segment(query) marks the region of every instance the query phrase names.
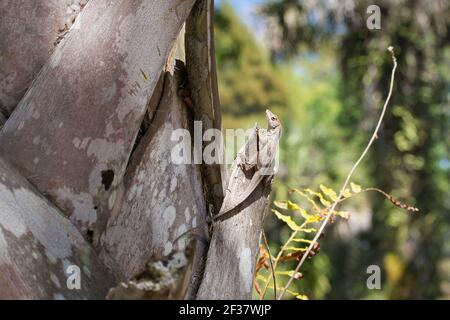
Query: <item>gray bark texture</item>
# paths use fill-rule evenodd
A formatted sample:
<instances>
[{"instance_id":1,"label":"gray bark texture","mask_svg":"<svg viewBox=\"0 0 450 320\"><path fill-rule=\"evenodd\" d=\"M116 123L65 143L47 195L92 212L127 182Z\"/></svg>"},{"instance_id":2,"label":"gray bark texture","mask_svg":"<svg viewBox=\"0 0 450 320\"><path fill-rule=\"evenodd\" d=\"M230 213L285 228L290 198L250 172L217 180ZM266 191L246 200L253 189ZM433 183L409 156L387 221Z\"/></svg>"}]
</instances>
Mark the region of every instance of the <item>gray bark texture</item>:
<instances>
[{"instance_id":1,"label":"gray bark texture","mask_svg":"<svg viewBox=\"0 0 450 320\"><path fill-rule=\"evenodd\" d=\"M0 150L41 192L45 192L83 233L93 232L95 237L102 232L107 217L102 216L114 206L116 190L124 175L130 154L150 98L175 40L195 0L166 0L116 1L89 1L69 33L61 42L9 119L0 134Z\"/></svg>"},{"instance_id":2,"label":"gray bark texture","mask_svg":"<svg viewBox=\"0 0 450 320\"><path fill-rule=\"evenodd\" d=\"M44 198L13 168L0 158L0 299L103 299L111 286L114 285L114 279L100 261L92 247L86 243L79 231L49 201ZM70 290L66 284L68 280L67 268L72 265L80 267L80 290Z\"/></svg>"},{"instance_id":3,"label":"gray bark texture","mask_svg":"<svg viewBox=\"0 0 450 320\"><path fill-rule=\"evenodd\" d=\"M173 162L172 154L181 141L172 140L174 131L183 129L195 140L194 120L201 121L204 134L207 129L222 129L215 61L213 29L214 0L111 0L91 1L81 0L15 1L1 0L0 5L0 129L0 298L41 299L250 299L260 236L271 185L260 185L229 219L214 224L209 234L206 225L196 237L183 237L175 241L180 235L218 213L224 201L225 190L244 191L251 177L242 173L228 177L225 166L217 164L180 164ZM74 265L81 269L81 290L70 290L67 268ZM218 157L224 159L223 143L219 140ZM182 140L187 151L192 147L190 140ZM210 143L204 140L203 148Z\"/></svg>"},{"instance_id":4,"label":"gray bark texture","mask_svg":"<svg viewBox=\"0 0 450 320\"><path fill-rule=\"evenodd\" d=\"M268 202L271 190L271 183L264 181L258 185L251 195L236 207L230 214L231 216L215 223L205 265L204 275L196 299L251 299L255 273L256 261L259 250L259 245L265 212L268 207ZM237 157L232 166L227 189L227 195L243 194L249 185L255 171L244 171L239 166L240 161ZM235 203L233 197L225 196L223 207L234 207ZM249 143L256 143L256 139L250 139L248 144L241 149L241 153L247 148L256 150L256 147L249 146Z\"/></svg>"},{"instance_id":5,"label":"gray bark texture","mask_svg":"<svg viewBox=\"0 0 450 320\"><path fill-rule=\"evenodd\" d=\"M0 48L2 48L0 58L0 125L6 120L27 90L33 79L47 61L54 49L55 44L58 40L71 25L73 20L80 11L82 6L88 1L78 1L78 5L72 4L72 0L63 1L59 0L1 0L0 5Z\"/></svg>"},{"instance_id":6,"label":"gray bark texture","mask_svg":"<svg viewBox=\"0 0 450 320\"><path fill-rule=\"evenodd\" d=\"M172 153L179 141L171 141L174 130L185 130L192 133L192 115L178 94L179 86L187 76L182 58L176 59L176 48L172 52L163 77L163 91L150 122L148 130L142 138L131 160L124 181L123 191L116 202L118 206L112 210L105 232L101 237L100 244L103 255L110 255L116 262L127 279L143 271L149 261L163 259L175 251L185 251L186 239L173 244L176 237L207 217L206 204L203 195L199 165L191 164L177 164L172 161Z\"/></svg>"},{"instance_id":7,"label":"gray bark texture","mask_svg":"<svg viewBox=\"0 0 450 320\"><path fill-rule=\"evenodd\" d=\"M194 108L196 120L202 121L203 132L211 128L222 130L219 96L218 90L215 60L214 37L213 29L214 6L213 1L205 0L196 2L186 23L186 57L188 74L190 79L190 92ZM213 207L213 212L217 213L222 203L224 196L224 188L226 185L226 169L223 165L217 164L204 164L201 171L205 181L205 194L209 202ZM219 141L220 145L220 156L223 156L223 152L222 141ZM204 147L209 142L205 141Z\"/></svg>"}]
</instances>

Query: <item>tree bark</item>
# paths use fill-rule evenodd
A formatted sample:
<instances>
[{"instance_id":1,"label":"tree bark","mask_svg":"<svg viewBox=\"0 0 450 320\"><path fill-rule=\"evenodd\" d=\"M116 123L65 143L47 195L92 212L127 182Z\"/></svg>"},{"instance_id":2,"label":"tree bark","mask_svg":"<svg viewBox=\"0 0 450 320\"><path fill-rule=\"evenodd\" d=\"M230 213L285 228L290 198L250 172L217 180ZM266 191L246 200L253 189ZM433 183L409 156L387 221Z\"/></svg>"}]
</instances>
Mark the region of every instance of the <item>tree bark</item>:
<instances>
[{"instance_id":1,"label":"tree bark","mask_svg":"<svg viewBox=\"0 0 450 320\"><path fill-rule=\"evenodd\" d=\"M114 283L114 279L97 257L93 249L83 238L77 229L51 204L44 198L22 177L0 157L0 289L0 299L103 299L110 288ZM67 285L68 278L67 269L71 264L80 267L80 290L70 290Z\"/></svg>"},{"instance_id":2,"label":"tree bark","mask_svg":"<svg viewBox=\"0 0 450 320\"><path fill-rule=\"evenodd\" d=\"M71 24L82 7L78 6L70 7L71 3L67 4L65 1L55 0L1 0L0 5L0 46L1 50L0 63L0 126L4 123L24 94L34 78L53 52L56 41Z\"/></svg>"},{"instance_id":3,"label":"tree bark","mask_svg":"<svg viewBox=\"0 0 450 320\"><path fill-rule=\"evenodd\" d=\"M201 0L196 2L186 23L186 60L188 73L190 81L190 92L194 107L195 113L195 119L202 122L202 136L207 129L215 129L222 130L219 96L217 82L215 55L213 26L214 12L214 1L210 0ZM226 185L226 169L221 162L217 164L202 164L202 173L205 182L204 186L205 194L208 201L212 206L212 212L217 213L221 206L224 196L224 188ZM223 157L224 153L223 146L223 141L214 141L218 146L219 157ZM204 141L203 148L207 145L210 141Z\"/></svg>"},{"instance_id":4,"label":"tree bark","mask_svg":"<svg viewBox=\"0 0 450 320\"><path fill-rule=\"evenodd\" d=\"M48 194L55 203L85 235L99 235L107 217L101 215L114 206L116 191L123 177L131 151L148 103L171 48L195 0L170 0L112 1L90 1L76 20L76 24L61 42L0 133L0 150L19 170L28 179L42 192Z\"/></svg>"},{"instance_id":5,"label":"tree bark","mask_svg":"<svg viewBox=\"0 0 450 320\"><path fill-rule=\"evenodd\" d=\"M65 37L55 34L55 26L68 17L72 21L75 13L49 10L61 2L38 0L32 4L5 2L9 5L0 8L9 12L24 10L34 12L33 21L46 12L42 26L33 26L30 36L41 32L34 49L31 44L13 45L13 32L0 38L8 49L0 60L1 104L0 122L7 120L0 133L0 174L0 288L0 297L37 298L78 298L143 299L197 298L202 299L250 299L251 295L260 233L270 185L261 186L236 210L236 215L214 226L209 251L205 229L202 237L192 240L188 237L175 241L180 234L204 221L209 214L219 213L227 187L242 192L251 178L243 174L228 178L224 165L201 162L197 164L173 163L172 153L180 141L171 140L174 129L186 129L195 141L194 119L202 122L201 139L207 129L221 129L220 105L218 96L212 20L214 8L213 0L106 0L88 2ZM79 265L82 272L82 290L66 290L64 269L70 264ZM31 48L36 57L27 56L23 68L13 57L21 48ZM222 141L215 141L220 159L224 160ZM55 36L61 40L50 57ZM185 22L186 26L185 41L180 31ZM202 141L203 149L210 141ZM31 86L30 81L39 70ZM8 101L8 110L2 102ZM0 28L6 28L2 20ZM7 119L19 99L14 111Z\"/></svg>"},{"instance_id":6,"label":"tree bark","mask_svg":"<svg viewBox=\"0 0 450 320\"><path fill-rule=\"evenodd\" d=\"M255 269L265 212L268 207L268 202L271 190L271 182L265 179L256 188L251 195L230 212L231 217L224 217L224 221L218 221L214 225L211 241L206 260L204 275L196 299L251 299L255 274ZM235 199L229 195L243 194L251 181L254 171L245 172L239 168L239 160L235 159L228 179L227 194L224 200L223 208L234 207ZM250 139L248 143L256 143L256 139ZM244 152L246 146L243 146L240 152ZM256 150L256 146L248 149Z\"/></svg>"},{"instance_id":7,"label":"tree bark","mask_svg":"<svg viewBox=\"0 0 450 320\"><path fill-rule=\"evenodd\" d=\"M175 252L185 252L187 243L185 238L176 243L173 242L178 236L206 218L206 205L203 195L199 165L173 163L172 154L179 141L172 141L173 131L183 129L192 134L192 114L178 94L179 86L185 79L186 74L182 56L176 54L177 48L175 48L169 60L164 76L162 97L153 114L148 130L141 140L132 158L124 181L123 192L116 200L117 208L113 208L106 230L100 241L101 255L107 259L112 259L120 268L125 278L131 278L143 272L149 262L165 259ZM186 147L191 148L189 140ZM177 47L184 49L182 45Z\"/></svg>"}]
</instances>

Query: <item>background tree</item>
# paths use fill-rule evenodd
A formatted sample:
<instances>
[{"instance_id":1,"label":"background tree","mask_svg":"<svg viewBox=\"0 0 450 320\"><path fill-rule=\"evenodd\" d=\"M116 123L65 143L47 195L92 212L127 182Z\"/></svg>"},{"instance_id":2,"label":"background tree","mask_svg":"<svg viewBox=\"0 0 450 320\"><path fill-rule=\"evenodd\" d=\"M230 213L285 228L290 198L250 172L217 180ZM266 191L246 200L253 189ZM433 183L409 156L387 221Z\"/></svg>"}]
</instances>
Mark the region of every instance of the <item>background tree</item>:
<instances>
[{"instance_id":1,"label":"background tree","mask_svg":"<svg viewBox=\"0 0 450 320\"><path fill-rule=\"evenodd\" d=\"M404 213L395 213L381 202L371 198L372 227L350 241L336 241L339 237L326 242L331 258L331 281L333 285L328 297L351 298L366 296L364 273L360 267L375 263L382 264L386 277L381 296L388 298L435 298L448 296L448 266L450 253L446 244L450 233L450 210L446 195L449 190L449 107L448 101L449 65L449 23L447 18L450 12L449 1L376 1L344 1L337 3L326 1L288 1L267 1L261 11L269 18L271 46L274 61L285 60L306 49L322 54L321 48L331 46L337 53L341 80L339 84L340 100L342 104L339 121L347 142L357 146L365 142L377 115L382 97L387 90L390 65L388 56L379 54L389 45L394 45L399 63L399 74L397 78L392 111L388 114L380 136L371 155L372 159L367 169L368 181L397 197L414 200L414 204L420 208L421 214L412 217ZM366 27L367 7L376 3L381 9L381 30L370 30ZM339 147L336 153L347 152Z\"/></svg>"},{"instance_id":2,"label":"background tree","mask_svg":"<svg viewBox=\"0 0 450 320\"><path fill-rule=\"evenodd\" d=\"M218 51L219 84L227 79L242 79L252 64L226 63L227 55L235 54L234 61L251 61L254 56L260 56L271 76L281 85L273 88L278 92L269 91L258 94L244 86L234 87L237 81L222 87L224 123L226 127L252 124L257 119L251 110L237 116L233 106L253 105L255 110L265 108L266 101L278 101L284 127L281 149L281 165L274 191L275 199L286 199L288 187L309 187L316 190L321 183L337 189L371 132L387 89L391 65L390 56L383 54L387 45L394 45L399 64L391 108L387 115L380 135L369 155L368 161L358 171L356 182L366 186L374 185L420 208L420 214L412 216L385 203L376 195L356 199L344 208L353 213L349 220L330 227L321 242L323 250L301 268L305 277L295 283L293 290L315 298L431 298L448 297L450 252L447 245L450 229L448 196L450 186L448 125L449 121L448 85L449 81L448 1L340 1L336 3L331 1L266 0L252 1L246 6L240 1L221 1L218 12L216 39ZM274 253L288 237L290 231L274 218L267 221L266 230ZM366 286L366 267L377 263L382 269L383 279L382 290L368 290ZM381 7L381 30L370 30L366 27L367 7L373 3ZM263 77L254 77L252 88L263 88ZM257 46L252 50L236 50L244 37L247 46ZM239 32L226 32L224 25ZM246 97L245 103L238 99L241 95ZM256 24L264 29L252 30ZM221 20L234 21L225 25ZM276 100L281 92L283 100ZM249 21L250 17L259 23ZM280 283L286 278L279 277Z\"/></svg>"}]
</instances>

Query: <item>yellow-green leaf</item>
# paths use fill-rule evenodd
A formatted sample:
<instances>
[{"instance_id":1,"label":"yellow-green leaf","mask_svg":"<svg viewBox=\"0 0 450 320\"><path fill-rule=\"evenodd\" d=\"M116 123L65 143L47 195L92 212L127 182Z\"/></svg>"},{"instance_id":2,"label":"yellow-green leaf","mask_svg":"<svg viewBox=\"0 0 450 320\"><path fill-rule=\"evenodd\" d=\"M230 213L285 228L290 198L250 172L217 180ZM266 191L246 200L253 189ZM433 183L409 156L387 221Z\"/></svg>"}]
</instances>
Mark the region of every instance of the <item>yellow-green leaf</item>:
<instances>
[{"instance_id":1,"label":"yellow-green leaf","mask_svg":"<svg viewBox=\"0 0 450 320\"><path fill-rule=\"evenodd\" d=\"M309 194L317 196L322 204L323 205L326 207L328 207L332 204L330 202L326 200L320 192L316 192L308 188L309 189L305 189L305 192L309 193Z\"/></svg>"},{"instance_id":2,"label":"yellow-green leaf","mask_svg":"<svg viewBox=\"0 0 450 320\"><path fill-rule=\"evenodd\" d=\"M297 204L291 201L287 200L281 200L279 201L274 201L274 205L278 207L279 208L289 210L297 211L301 209Z\"/></svg>"},{"instance_id":3,"label":"yellow-green leaf","mask_svg":"<svg viewBox=\"0 0 450 320\"><path fill-rule=\"evenodd\" d=\"M306 222L309 223L314 223L319 222L323 219L322 218L321 216L317 214L318 215L311 216L308 218Z\"/></svg>"},{"instance_id":4,"label":"yellow-green leaf","mask_svg":"<svg viewBox=\"0 0 450 320\"><path fill-rule=\"evenodd\" d=\"M295 272L292 270L288 271L278 271L275 273L279 275L283 275L287 276L292 277L297 280L302 278L302 273L298 272L293 273Z\"/></svg>"},{"instance_id":5,"label":"yellow-green leaf","mask_svg":"<svg viewBox=\"0 0 450 320\"><path fill-rule=\"evenodd\" d=\"M337 195L335 191L334 190L323 185L320 185L320 187L321 191L333 201L336 201L337 199Z\"/></svg>"},{"instance_id":6,"label":"yellow-green leaf","mask_svg":"<svg viewBox=\"0 0 450 320\"><path fill-rule=\"evenodd\" d=\"M334 214L337 216L341 216L339 217L346 219L347 221L350 217L350 213L346 211L334 211Z\"/></svg>"},{"instance_id":7,"label":"yellow-green leaf","mask_svg":"<svg viewBox=\"0 0 450 320\"><path fill-rule=\"evenodd\" d=\"M314 228L302 228L299 230L305 233L310 233L318 231Z\"/></svg>"},{"instance_id":8,"label":"yellow-green leaf","mask_svg":"<svg viewBox=\"0 0 450 320\"><path fill-rule=\"evenodd\" d=\"M308 300L308 297L305 295L293 291L288 289L287 292L292 295L296 297L298 299L304 300Z\"/></svg>"},{"instance_id":9,"label":"yellow-green leaf","mask_svg":"<svg viewBox=\"0 0 450 320\"><path fill-rule=\"evenodd\" d=\"M360 193L362 190L361 186L356 184L352 182L351 183L351 189L353 192L354 193Z\"/></svg>"},{"instance_id":10,"label":"yellow-green leaf","mask_svg":"<svg viewBox=\"0 0 450 320\"><path fill-rule=\"evenodd\" d=\"M267 278L260 274L260 272L258 272L257 276L256 274L256 279L264 282L267 282Z\"/></svg>"},{"instance_id":11,"label":"yellow-green leaf","mask_svg":"<svg viewBox=\"0 0 450 320\"><path fill-rule=\"evenodd\" d=\"M298 231L301 229L290 216L284 215L276 210L271 210L274 212L278 219L279 219L284 222L294 231Z\"/></svg>"},{"instance_id":12,"label":"yellow-green leaf","mask_svg":"<svg viewBox=\"0 0 450 320\"><path fill-rule=\"evenodd\" d=\"M313 217L312 215L308 214L306 210L302 208L299 208L300 213L303 218L307 220L311 219Z\"/></svg>"},{"instance_id":13,"label":"yellow-green leaf","mask_svg":"<svg viewBox=\"0 0 450 320\"><path fill-rule=\"evenodd\" d=\"M290 246L286 247L285 250L286 250L298 252L305 252L307 249L307 247L301 248Z\"/></svg>"},{"instance_id":14,"label":"yellow-green leaf","mask_svg":"<svg viewBox=\"0 0 450 320\"><path fill-rule=\"evenodd\" d=\"M301 196L305 198L312 206L315 210L319 212L321 210L318 206L315 201L304 192L298 189L292 189L292 191L297 193Z\"/></svg>"},{"instance_id":15,"label":"yellow-green leaf","mask_svg":"<svg viewBox=\"0 0 450 320\"><path fill-rule=\"evenodd\" d=\"M313 241L306 239L299 238L295 238L293 239L292 240L292 241L297 242L307 243L309 244Z\"/></svg>"},{"instance_id":16,"label":"yellow-green leaf","mask_svg":"<svg viewBox=\"0 0 450 320\"><path fill-rule=\"evenodd\" d=\"M352 195L349 189L348 188L344 190L343 195L344 198L348 198L352 196Z\"/></svg>"}]
</instances>

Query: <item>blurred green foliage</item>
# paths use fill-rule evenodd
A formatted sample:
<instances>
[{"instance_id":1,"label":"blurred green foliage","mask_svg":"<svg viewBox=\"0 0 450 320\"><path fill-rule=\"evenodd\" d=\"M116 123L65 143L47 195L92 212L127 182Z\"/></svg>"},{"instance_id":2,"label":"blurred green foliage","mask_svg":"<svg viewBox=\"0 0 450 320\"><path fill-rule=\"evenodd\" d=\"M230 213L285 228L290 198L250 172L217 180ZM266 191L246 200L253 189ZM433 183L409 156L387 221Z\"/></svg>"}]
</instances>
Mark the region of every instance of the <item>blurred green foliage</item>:
<instances>
[{"instance_id":1,"label":"blurred green foliage","mask_svg":"<svg viewBox=\"0 0 450 320\"><path fill-rule=\"evenodd\" d=\"M281 116L283 127L283 135L280 145L280 169L274 184L273 199L284 199L288 198L288 188L303 187L317 188L321 183L337 187L352 164L358 150L349 149L345 152L339 152L339 148L345 144L343 133L338 124L338 118L342 109L338 90L339 76L332 49L324 50L320 56L302 55L298 60L274 64L271 60L266 48L255 40L252 34L239 19L232 7L225 3L216 12L215 36L218 67L219 88L225 128L251 128L257 121L263 128L265 124L264 109L269 108ZM326 253L322 253L305 265L305 271L311 270L308 277L295 284L291 290L303 292L312 297L321 298L330 290L328 275L331 269ZM280 245L286 241L290 234L288 229L274 217L268 217L266 228L273 246L273 251L277 252ZM266 78L260 77L246 77L247 74L254 74L258 68L266 69ZM243 47L254 48L250 50L227 49L227 44L234 48L240 41ZM258 64L247 64L238 62L250 60L251 56L256 55ZM263 90L266 81L272 81L276 85L270 90ZM239 99L236 92L243 92L247 100ZM269 101L281 101L274 106ZM358 182L364 182L364 177L359 177ZM253 82L252 86L242 84L247 82ZM242 111L236 112L235 107ZM239 57L234 57L237 51ZM241 71L246 68L251 71ZM283 276L280 281L287 279Z\"/></svg>"},{"instance_id":2,"label":"blurred green foliage","mask_svg":"<svg viewBox=\"0 0 450 320\"><path fill-rule=\"evenodd\" d=\"M265 106L269 106L275 111L286 105L287 96L285 87L282 80L277 77L275 67L271 64L267 50L265 51L257 44L249 30L242 24L230 5L225 4L220 11L216 12L215 20L216 56L220 74L219 88L221 104L228 116L234 117L247 116L251 114L256 114L260 115Z\"/></svg>"},{"instance_id":3,"label":"blurred green foliage","mask_svg":"<svg viewBox=\"0 0 450 320\"><path fill-rule=\"evenodd\" d=\"M317 188L321 183L338 189L345 175L369 139L385 98L392 63L386 49L389 44L395 47L399 65L392 101L378 139L365 162L353 178L360 184L376 186L420 208L419 214L411 215L391 206L376 195L359 199L346 209L354 213L349 221L330 226L321 244L322 251L302 268L304 279L296 281L293 291L306 293L310 298L450 298L450 106L449 102L450 72L449 20L450 8L448 1L403 0L399 1L343 1L335 5L328 1L267 0L259 12L268 22L272 34L261 45L228 4L223 2L216 10L215 31L220 95L226 128L249 128L257 121L262 124L264 109L268 107L280 114L284 128L281 144L281 165L275 184L274 198L286 200L288 188ZM265 226L274 252L289 238L289 230L272 216ZM366 267L377 263L382 269L382 290L369 290L366 286ZM381 6L382 30L366 29L366 9L371 3Z\"/></svg>"}]
</instances>

